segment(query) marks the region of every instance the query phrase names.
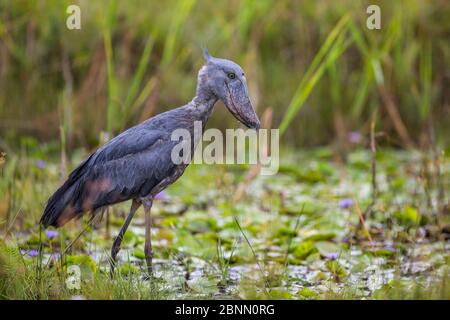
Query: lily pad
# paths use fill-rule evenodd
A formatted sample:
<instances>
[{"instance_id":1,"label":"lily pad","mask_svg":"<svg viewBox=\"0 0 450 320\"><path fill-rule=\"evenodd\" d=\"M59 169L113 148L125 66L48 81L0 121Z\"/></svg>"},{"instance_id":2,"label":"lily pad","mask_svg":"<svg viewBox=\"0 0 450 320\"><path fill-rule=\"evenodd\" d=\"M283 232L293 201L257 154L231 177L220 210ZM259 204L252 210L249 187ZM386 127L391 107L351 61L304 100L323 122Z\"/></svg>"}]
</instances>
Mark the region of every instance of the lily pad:
<instances>
[{"instance_id":1,"label":"lily pad","mask_svg":"<svg viewBox=\"0 0 450 320\"><path fill-rule=\"evenodd\" d=\"M292 294L289 292L283 290L277 289L273 289L269 291L270 297L273 299L283 300L287 300L292 298Z\"/></svg>"},{"instance_id":2,"label":"lily pad","mask_svg":"<svg viewBox=\"0 0 450 320\"><path fill-rule=\"evenodd\" d=\"M326 257L331 254L339 253L341 250L341 248L336 244L332 242L328 241L319 241L315 243L315 246L319 252L322 256Z\"/></svg>"},{"instance_id":3,"label":"lily pad","mask_svg":"<svg viewBox=\"0 0 450 320\"><path fill-rule=\"evenodd\" d=\"M326 240L330 240L336 237L335 233L318 233L313 235L306 237L305 240L306 241L317 241Z\"/></svg>"},{"instance_id":4,"label":"lily pad","mask_svg":"<svg viewBox=\"0 0 450 320\"><path fill-rule=\"evenodd\" d=\"M140 250L135 250L132 252L132 256L133 256L138 259L142 259L141 260L145 259L145 255L144 251Z\"/></svg>"},{"instance_id":5,"label":"lily pad","mask_svg":"<svg viewBox=\"0 0 450 320\"><path fill-rule=\"evenodd\" d=\"M315 249L314 242L310 241L303 241L303 242L299 244L296 246L295 247L293 251L294 256L299 259L304 259L310 255Z\"/></svg>"},{"instance_id":6,"label":"lily pad","mask_svg":"<svg viewBox=\"0 0 450 320\"><path fill-rule=\"evenodd\" d=\"M405 206L402 211L397 211L394 215L398 222L404 225L410 226L417 225L420 223L420 216L419 211L415 208L411 206Z\"/></svg>"},{"instance_id":7,"label":"lily pad","mask_svg":"<svg viewBox=\"0 0 450 320\"><path fill-rule=\"evenodd\" d=\"M312 299L317 297L318 295L318 293L314 291L309 288L305 287L297 292L297 296L301 299Z\"/></svg>"}]
</instances>

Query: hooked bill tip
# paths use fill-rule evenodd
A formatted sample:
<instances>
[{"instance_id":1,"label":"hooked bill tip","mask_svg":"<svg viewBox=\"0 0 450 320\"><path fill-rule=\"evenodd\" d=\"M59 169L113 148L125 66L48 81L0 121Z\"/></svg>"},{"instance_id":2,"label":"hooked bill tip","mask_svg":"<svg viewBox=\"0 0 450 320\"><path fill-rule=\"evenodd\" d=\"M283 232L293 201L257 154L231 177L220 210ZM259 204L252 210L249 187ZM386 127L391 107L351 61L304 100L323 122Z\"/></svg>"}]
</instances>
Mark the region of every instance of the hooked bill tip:
<instances>
[{"instance_id":1,"label":"hooked bill tip","mask_svg":"<svg viewBox=\"0 0 450 320\"><path fill-rule=\"evenodd\" d=\"M247 127L247 128L251 129L258 130L261 128L260 122L258 121L254 122L250 122L244 123Z\"/></svg>"}]
</instances>

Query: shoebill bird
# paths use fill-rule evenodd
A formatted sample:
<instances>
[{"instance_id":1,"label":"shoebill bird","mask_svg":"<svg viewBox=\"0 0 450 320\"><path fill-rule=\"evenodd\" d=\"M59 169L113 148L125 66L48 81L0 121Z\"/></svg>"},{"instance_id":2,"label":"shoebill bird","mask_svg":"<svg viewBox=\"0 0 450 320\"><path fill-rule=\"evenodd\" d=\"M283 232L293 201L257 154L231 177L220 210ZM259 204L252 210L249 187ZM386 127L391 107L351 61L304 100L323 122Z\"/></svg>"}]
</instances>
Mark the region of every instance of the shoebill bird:
<instances>
[{"instance_id":1,"label":"shoebill bird","mask_svg":"<svg viewBox=\"0 0 450 320\"><path fill-rule=\"evenodd\" d=\"M113 274L117 255L124 235L137 209L143 204L145 214L145 254L148 271L152 276L152 256L150 212L154 196L174 182L181 176L188 164L175 164L171 159L172 148L180 141L171 141L171 135L174 130L184 128L194 135L194 121L201 121L204 128L217 101L221 100L235 118L249 128L259 129L260 122L250 102L244 71L239 65L229 60L214 58L205 49L204 53L205 63L198 73L196 95L188 104L157 115L123 132L102 146L76 167L62 185L49 199L40 221L43 227L60 227L73 218L80 218L84 212L90 211L94 215L100 208L132 199L130 211L113 244L111 252L111 274ZM197 144L191 138L191 156Z\"/></svg>"}]
</instances>

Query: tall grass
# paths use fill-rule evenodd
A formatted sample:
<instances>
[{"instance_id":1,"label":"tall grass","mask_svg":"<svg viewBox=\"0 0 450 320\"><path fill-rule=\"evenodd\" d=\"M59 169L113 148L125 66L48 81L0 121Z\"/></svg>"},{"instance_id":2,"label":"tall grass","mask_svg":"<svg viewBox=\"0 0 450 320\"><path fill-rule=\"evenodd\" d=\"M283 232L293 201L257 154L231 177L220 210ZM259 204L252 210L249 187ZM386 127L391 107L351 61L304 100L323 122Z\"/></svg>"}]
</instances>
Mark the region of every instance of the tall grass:
<instances>
[{"instance_id":1,"label":"tall grass","mask_svg":"<svg viewBox=\"0 0 450 320\"><path fill-rule=\"evenodd\" d=\"M105 130L113 134L152 114L177 106L191 99L195 91L196 73L202 62L201 47L206 45L213 55L231 58L243 65L246 70L252 97L259 111L270 106L274 111L274 123L280 126L284 141L296 145L313 145L332 142L336 135L333 123L337 107L342 117L344 131L364 130L374 108L382 108L380 129L397 145L416 144L430 113L435 114L437 143L448 143L448 128L443 121L446 110L445 69L450 53L445 34L448 27L445 17L450 8L446 2L398 1L377 1L382 10L382 30L366 29L366 4L347 1L326 4L312 1L221 1L212 3L186 0L163 3L104 1L81 3L82 29L78 31L65 30L65 2L30 3L3 1L0 5L0 136L10 142L23 134L33 134L42 139L54 138L59 126L55 111L67 86L62 70L62 57L65 51L73 82L70 100L64 99L67 141L88 145L96 144L99 131ZM224 128L232 125L234 120L228 114L224 119L220 116L211 120L213 126Z\"/></svg>"},{"instance_id":2,"label":"tall grass","mask_svg":"<svg viewBox=\"0 0 450 320\"><path fill-rule=\"evenodd\" d=\"M348 45L345 42L345 33L349 20L349 16L346 15L341 19L331 31L323 44L309 66L302 79L287 109L287 111L280 125L280 134L283 134L294 118L296 114L304 104L313 89L324 73L327 67L331 65L343 52Z\"/></svg>"},{"instance_id":3,"label":"tall grass","mask_svg":"<svg viewBox=\"0 0 450 320\"><path fill-rule=\"evenodd\" d=\"M117 273L114 280L109 277L108 273L98 270L93 273L90 281L83 281L79 290L75 290L69 289L66 285L66 281L69 275L67 274L66 265L60 265L56 264L50 267L42 268L39 274L35 272L39 261L28 261L16 247L4 244L2 240L0 243L0 300L9 299L84 299L159 299L163 299L167 293L164 288L160 287L158 281L150 282L142 280L140 274L129 272Z\"/></svg>"}]
</instances>

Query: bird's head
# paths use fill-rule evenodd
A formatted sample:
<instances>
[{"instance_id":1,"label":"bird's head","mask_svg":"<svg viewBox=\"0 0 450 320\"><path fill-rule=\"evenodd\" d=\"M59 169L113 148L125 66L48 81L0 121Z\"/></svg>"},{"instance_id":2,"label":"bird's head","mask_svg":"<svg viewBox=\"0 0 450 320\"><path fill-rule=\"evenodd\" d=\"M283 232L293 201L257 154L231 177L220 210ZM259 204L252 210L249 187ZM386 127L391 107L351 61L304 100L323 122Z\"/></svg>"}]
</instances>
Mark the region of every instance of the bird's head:
<instances>
[{"instance_id":1,"label":"bird's head","mask_svg":"<svg viewBox=\"0 0 450 320\"><path fill-rule=\"evenodd\" d=\"M212 57L205 48L204 53L205 64L201 69L199 73L199 78L197 91L213 95L218 99L222 101L235 118L249 128L260 129L260 122L257 115L254 110L250 101L244 70L237 64L229 60L216 58Z\"/></svg>"}]
</instances>

